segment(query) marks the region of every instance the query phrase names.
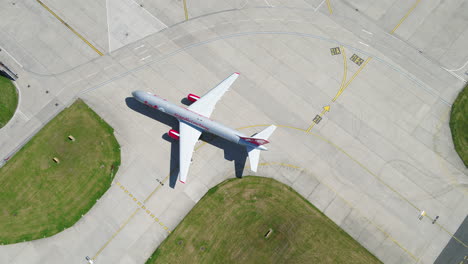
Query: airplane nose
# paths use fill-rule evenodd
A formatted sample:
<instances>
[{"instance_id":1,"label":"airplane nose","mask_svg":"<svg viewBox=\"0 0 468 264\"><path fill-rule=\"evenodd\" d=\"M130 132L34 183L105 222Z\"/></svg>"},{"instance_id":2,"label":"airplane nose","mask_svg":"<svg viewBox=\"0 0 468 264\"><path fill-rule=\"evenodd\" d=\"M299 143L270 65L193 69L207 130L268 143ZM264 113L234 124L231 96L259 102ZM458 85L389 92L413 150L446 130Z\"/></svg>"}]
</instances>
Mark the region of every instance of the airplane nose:
<instances>
[{"instance_id":1,"label":"airplane nose","mask_svg":"<svg viewBox=\"0 0 468 264\"><path fill-rule=\"evenodd\" d=\"M138 98L139 97L140 91L133 91L132 94L133 97Z\"/></svg>"}]
</instances>

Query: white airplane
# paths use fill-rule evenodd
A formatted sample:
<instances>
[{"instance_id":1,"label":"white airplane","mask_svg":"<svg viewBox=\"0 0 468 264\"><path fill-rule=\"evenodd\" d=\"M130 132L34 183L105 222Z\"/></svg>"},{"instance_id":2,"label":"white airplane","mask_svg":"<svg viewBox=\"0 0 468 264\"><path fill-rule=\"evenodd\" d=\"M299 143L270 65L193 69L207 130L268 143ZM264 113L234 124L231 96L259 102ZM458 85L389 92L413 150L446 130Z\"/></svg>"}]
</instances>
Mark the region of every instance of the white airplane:
<instances>
[{"instance_id":1,"label":"white airplane","mask_svg":"<svg viewBox=\"0 0 468 264\"><path fill-rule=\"evenodd\" d=\"M219 136L229 141L246 146L250 162L251 170L256 173L259 161L260 150L268 150L263 145L269 143L268 138L275 130L277 126L272 125L251 137L246 136L240 132L216 122L209 118L219 100L238 77L240 73L234 73L202 97L190 93L186 98L193 103L187 108L175 105L159 97L148 92L140 91L136 91L132 92L133 97L141 103L177 118L179 122L179 132L172 129L168 132L169 136L174 139L180 140L179 181L185 183L191 161L194 148L202 132L208 132Z\"/></svg>"}]
</instances>

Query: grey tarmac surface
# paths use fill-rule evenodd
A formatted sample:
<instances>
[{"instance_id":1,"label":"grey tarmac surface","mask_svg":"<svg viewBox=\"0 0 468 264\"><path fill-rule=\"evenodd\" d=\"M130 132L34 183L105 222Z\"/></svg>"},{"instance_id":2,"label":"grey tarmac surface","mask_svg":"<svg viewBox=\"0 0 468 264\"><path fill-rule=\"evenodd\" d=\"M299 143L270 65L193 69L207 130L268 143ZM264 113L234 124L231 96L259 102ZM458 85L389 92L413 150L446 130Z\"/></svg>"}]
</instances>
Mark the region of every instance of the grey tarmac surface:
<instances>
[{"instance_id":1,"label":"grey tarmac surface","mask_svg":"<svg viewBox=\"0 0 468 264\"><path fill-rule=\"evenodd\" d=\"M220 101L212 118L252 135L271 123L280 126L271 138L270 150L262 154L258 175L273 178L290 185L385 263L433 263L464 220L468 211L466 170L453 149L448 124L450 104L463 84L461 80L397 36L389 35L386 28L363 16L350 22L346 15L355 12L350 5L334 0L329 7L325 1L293 2L270 1L246 1L222 13L213 8L229 8L219 4L206 9L191 7L188 13L207 14L174 26L176 14L168 11L166 18L153 12L157 2L144 4L149 12L170 27L59 74L38 75L14 63L15 53L9 55L2 51L0 57L19 73L20 107L14 118L0 133L0 157L7 157L25 140L76 97L81 97L114 128L122 149L122 165L111 188L76 225L50 238L0 247L0 263L85 263L85 256L93 257L97 263L142 263L177 225L209 188L228 178L251 174L245 155L239 147L209 135L196 148L187 184L175 184L178 145L163 135L170 129L178 127L175 120L143 106L130 98L133 90L147 90L176 103L189 93L203 94L233 72L239 71L241 75L229 93ZM417 217L423 209L427 214L421 221ZM322 119L317 125L312 122L318 116ZM441 217L432 225L435 216Z\"/></svg>"},{"instance_id":2,"label":"grey tarmac surface","mask_svg":"<svg viewBox=\"0 0 468 264\"><path fill-rule=\"evenodd\" d=\"M452 238L444 249L434 263L436 264L451 263L463 263L467 261L468 257L468 250L460 243L456 239ZM455 234L456 237L463 241L468 240L468 218L467 216Z\"/></svg>"}]
</instances>

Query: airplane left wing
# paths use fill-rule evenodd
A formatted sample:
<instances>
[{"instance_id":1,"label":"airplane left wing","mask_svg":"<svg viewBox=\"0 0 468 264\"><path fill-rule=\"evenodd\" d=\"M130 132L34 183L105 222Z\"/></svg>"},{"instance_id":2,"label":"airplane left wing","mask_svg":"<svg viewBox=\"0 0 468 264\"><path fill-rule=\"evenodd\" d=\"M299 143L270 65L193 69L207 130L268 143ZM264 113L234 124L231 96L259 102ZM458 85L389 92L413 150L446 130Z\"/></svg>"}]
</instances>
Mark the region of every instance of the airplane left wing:
<instances>
[{"instance_id":1,"label":"airplane left wing","mask_svg":"<svg viewBox=\"0 0 468 264\"><path fill-rule=\"evenodd\" d=\"M194 148L202 132L199 130L180 120L179 125L179 180L183 183L185 183L189 168L191 163L191 159L193 154Z\"/></svg>"},{"instance_id":2,"label":"airplane left wing","mask_svg":"<svg viewBox=\"0 0 468 264\"><path fill-rule=\"evenodd\" d=\"M204 95L194 103L187 108L192 111L202 115L209 118L214 109L216 104L219 100L230 87L238 77L240 73L234 73L224 80L214 88Z\"/></svg>"}]
</instances>

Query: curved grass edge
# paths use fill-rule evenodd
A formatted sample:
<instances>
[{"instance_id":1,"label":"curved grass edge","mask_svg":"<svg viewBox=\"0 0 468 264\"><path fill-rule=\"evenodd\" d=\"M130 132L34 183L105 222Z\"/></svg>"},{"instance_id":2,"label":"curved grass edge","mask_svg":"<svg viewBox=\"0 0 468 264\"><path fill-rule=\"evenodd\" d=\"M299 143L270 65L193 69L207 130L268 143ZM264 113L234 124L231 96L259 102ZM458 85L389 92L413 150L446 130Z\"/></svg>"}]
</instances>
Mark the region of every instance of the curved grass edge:
<instances>
[{"instance_id":1,"label":"curved grass edge","mask_svg":"<svg viewBox=\"0 0 468 264\"><path fill-rule=\"evenodd\" d=\"M468 169L468 83L460 92L452 105L450 116L450 120L449 124L455 149L461 159Z\"/></svg>"},{"instance_id":2,"label":"curved grass edge","mask_svg":"<svg viewBox=\"0 0 468 264\"><path fill-rule=\"evenodd\" d=\"M291 187L283 183L272 178L259 176L244 176L241 178L232 178L225 180L217 185L209 189L205 194L199 201L195 206L202 202L206 199L214 195L218 192L221 187L234 181L241 180L245 178L252 178L267 179L277 183L289 190L292 194L302 200L314 210L334 225L335 225L338 230L340 234L358 243L362 247L365 252L380 262L380 260L372 253L368 249L363 246L349 234L327 216L315 206L308 200ZM163 242L159 245L145 263L146 264L150 264L157 263L157 259L161 253L160 249L162 245L168 241L171 236L177 235L177 232L180 226L184 225L185 222L190 213L196 208L194 206L190 211L170 234L169 236L165 238Z\"/></svg>"},{"instance_id":3,"label":"curved grass edge","mask_svg":"<svg viewBox=\"0 0 468 264\"><path fill-rule=\"evenodd\" d=\"M115 137L113 128L106 122L91 108L83 101L81 99L77 99L72 105L64 109L65 110L77 103L83 103L93 117L106 132L111 135L110 139L112 142L112 148L115 158L111 165L113 169L110 174L105 183L106 188L98 189L100 190L92 195L86 204L79 210L75 212L76 216L75 217L63 222L57 223L57 227L52 230L47 229L41 232L23 235L15 239L10 239L0 238L0 245L5 245L41 239L53 236L73 226L87 213L88 213L97 202L107 191L112 186L112 182L119 169L121 162L120 144ZM28 147L33 144L33 140L37 137L37 133L9 160L11 161L23 152L27 151ZM63 110L52 119L49 121L53 121L59 115L63 114ZM42 128L38 133L39 134L41 132ZM44 126L45 128L49 123Z\"/></svg>"},{"instance_id":4,"label":"curved grass edge","mask_svg":"<svg viewBox=\"0 0 468 264\"><path fill-rule=\"evenodd\" d=\"M0 129L6 126L12 118L18 107L19 103L19 91L16 86L12 81L7 78L0 75L0 94L1 92L0 99ZM5 85L5 91L1 88ZM13 98L10 101L9 98Z\"/></svg>"}]
</instances>

